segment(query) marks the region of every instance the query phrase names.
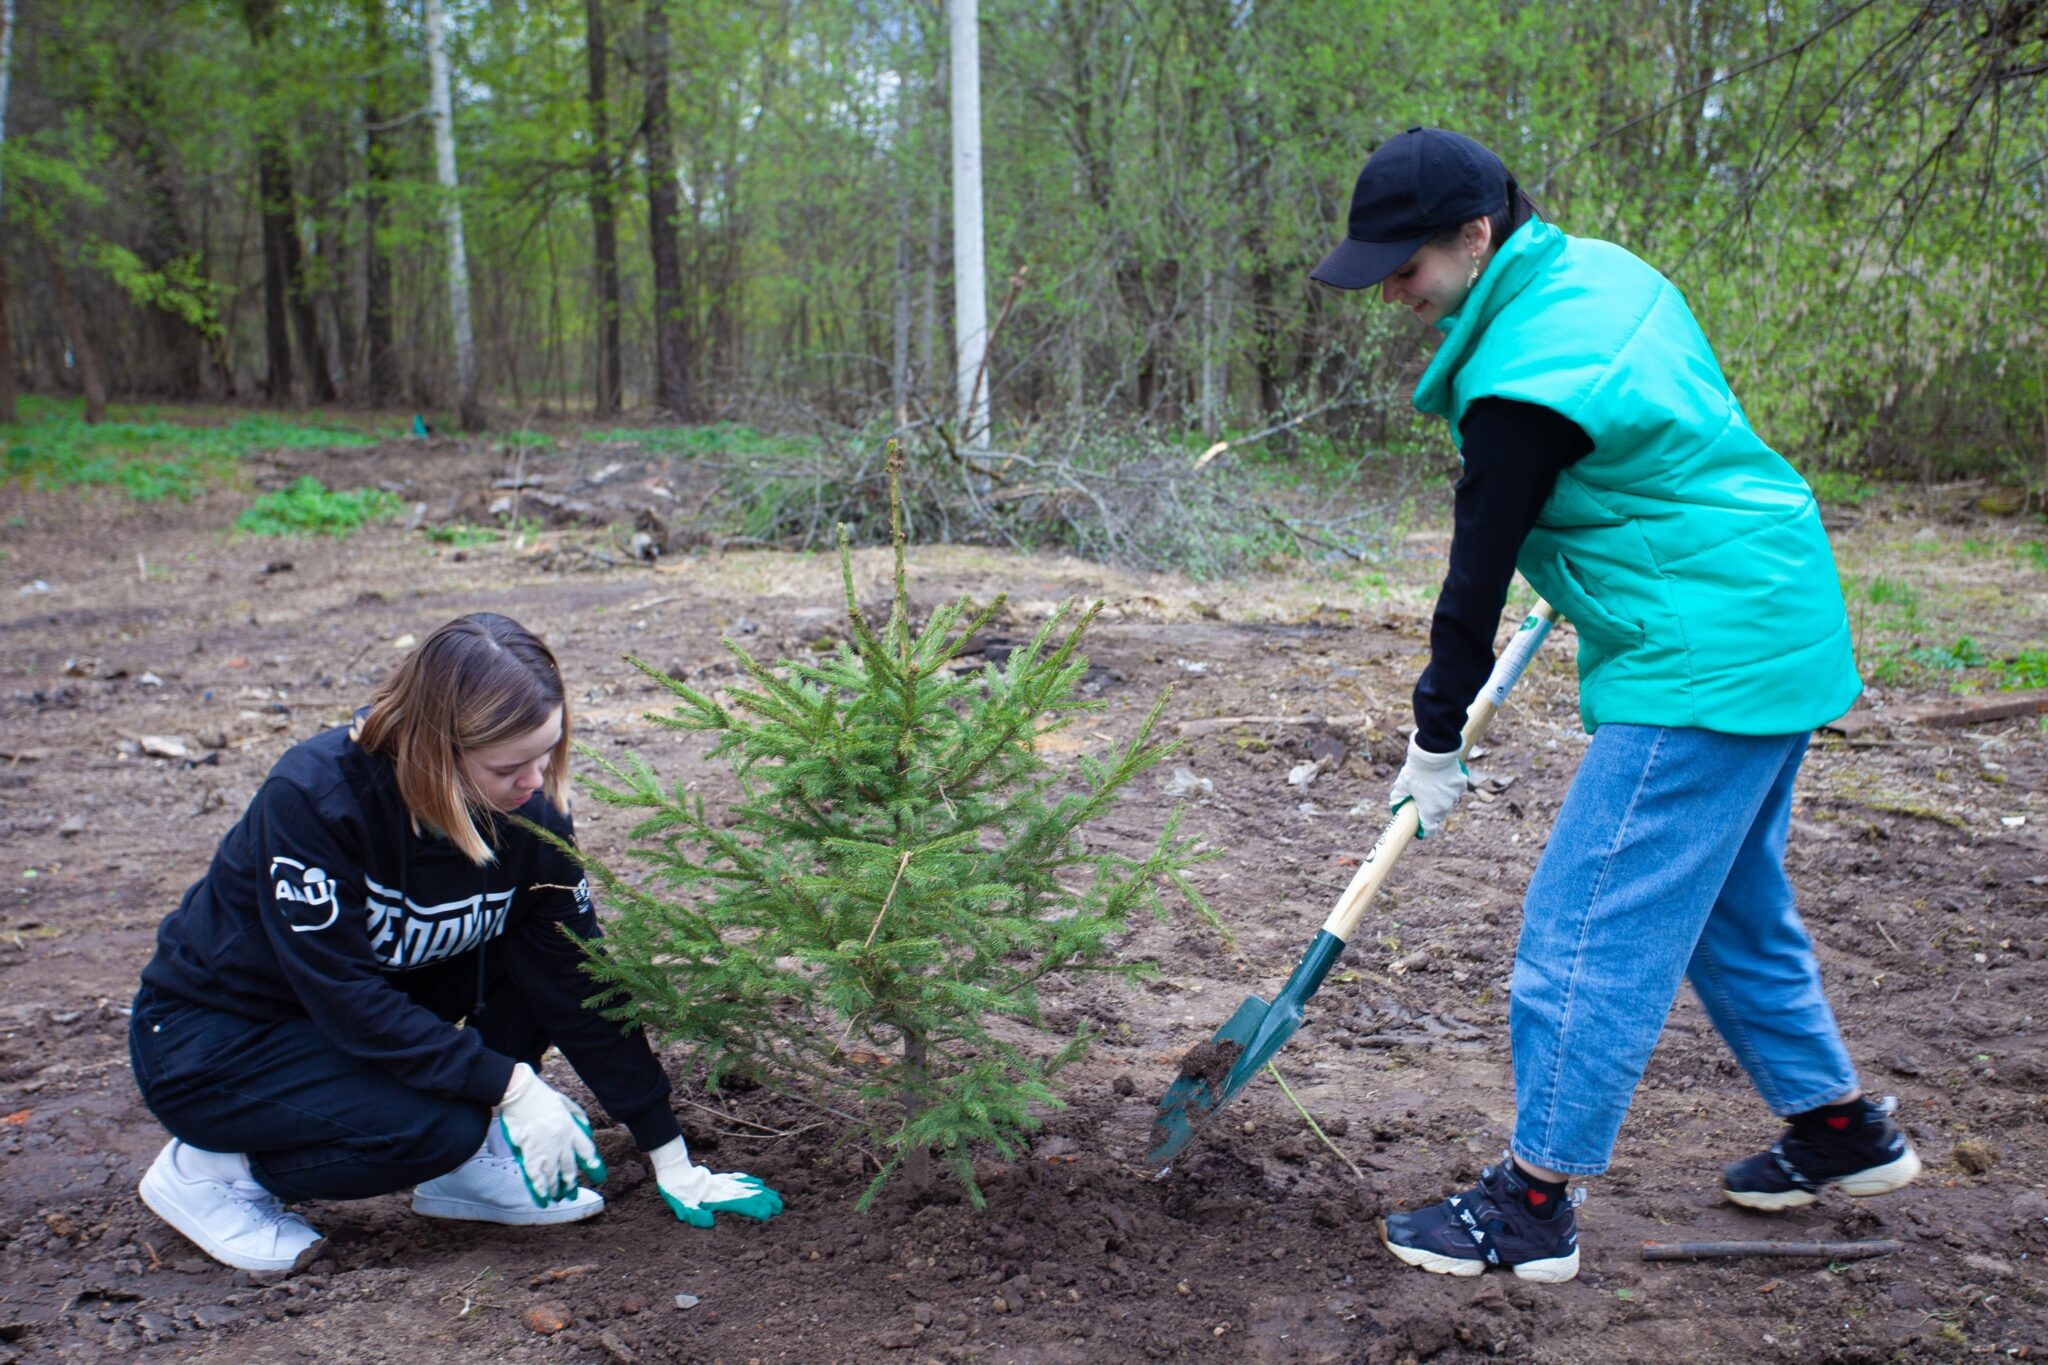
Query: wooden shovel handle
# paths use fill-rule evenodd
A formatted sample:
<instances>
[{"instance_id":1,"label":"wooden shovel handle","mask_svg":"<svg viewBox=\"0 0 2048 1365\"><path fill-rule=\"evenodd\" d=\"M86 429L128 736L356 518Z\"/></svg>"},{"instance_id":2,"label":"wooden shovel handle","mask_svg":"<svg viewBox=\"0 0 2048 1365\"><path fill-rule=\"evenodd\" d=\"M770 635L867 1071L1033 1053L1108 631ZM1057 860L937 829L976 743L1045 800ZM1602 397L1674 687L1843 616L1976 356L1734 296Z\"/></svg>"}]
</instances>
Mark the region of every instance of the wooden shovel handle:
<instances>
[{"instance_id":1,"label":"wooden shovel handle","mask_svg":"<svg viewBox=\"0 0 2048 1365\"><path fill-rule=\"evenodd\" d=\"M1459 751L1460 759L1478 741L1559 617L1556 609L1540 597L1501 653L1485 686L1468 709ZM1323 925L1324 930L1347 943L1362 915L1390 873L1395 861L1415 838L1420 824L1416 803L1410 800L1394 813Z\"/></svg>"}]
</instances>

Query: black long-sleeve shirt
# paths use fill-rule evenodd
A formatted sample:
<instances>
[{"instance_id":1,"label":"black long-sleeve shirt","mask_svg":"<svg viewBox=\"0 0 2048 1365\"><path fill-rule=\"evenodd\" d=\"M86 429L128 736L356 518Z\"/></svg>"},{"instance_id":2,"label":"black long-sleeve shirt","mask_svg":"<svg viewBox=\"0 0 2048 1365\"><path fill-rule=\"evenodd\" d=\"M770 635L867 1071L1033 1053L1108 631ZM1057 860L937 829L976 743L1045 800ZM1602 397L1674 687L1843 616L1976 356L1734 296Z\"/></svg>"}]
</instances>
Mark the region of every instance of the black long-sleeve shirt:
<instances>
[{"instance_id":1,"label":"black long-sleeve shirt","mask_svg":"<svg viewBox=\"0 0 2048 1365\"><path fill-rule=\"evenodd\" d=\"M339 727L293 747L278 761L243 816L223 840L206 874L159 927L157 952L141 977L155 991L260 1020L309 1019L338 1049L422 1091L496 1105L507 1087L514 1060L484 1046L477 1029L455 1028L407 991L407 976L422 968L482 972L485 951L504 966L524 1003L612 1117L627 1126L644 1151L661 1145L681 1132L666 1102L670 1083L641 1033L627 1033L583 1003L593 990L577 942L600 932L582 871L572 859L496 814L491 815L498 860L480 868L444 837L414 832L389 756L367 754ZM571 819L537 793L520 813L573 842Z\"/></svg>"},{"instance_id":2,"label":"black long-sleeve shirt","mask_svg":"<svg viewBox=\"0 0 2048 1365\"><path fill-rule=\"evenodd\" d=\"M1466 711L1489 675L1494 660L1493 642L1522 543L1554 488L1560 472L1592 451L1591 439L1575 423L1546 407L1507 399L1480 398L1469 405L1460 425L1464 471L1455 489L1454 528L1449 567L1433 613L1430 634L1431 657L1413 692L1417 744L1425 750L1442 754L1459 748Z\"/></svg>"}]
</instances>

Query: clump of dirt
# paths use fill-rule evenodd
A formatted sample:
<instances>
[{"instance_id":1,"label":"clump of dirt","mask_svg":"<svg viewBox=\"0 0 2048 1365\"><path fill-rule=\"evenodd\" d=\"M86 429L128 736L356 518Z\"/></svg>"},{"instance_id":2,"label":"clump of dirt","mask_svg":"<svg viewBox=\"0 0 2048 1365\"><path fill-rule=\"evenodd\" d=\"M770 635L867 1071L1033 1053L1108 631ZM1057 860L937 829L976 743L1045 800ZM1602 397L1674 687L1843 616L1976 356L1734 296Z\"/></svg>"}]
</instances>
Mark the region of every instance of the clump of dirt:
<instances>
[{"instance_id":1,"label":"clump of dirt","mask_svg":"<svg viewBox=\"0 0 2048 1365\"><path fill-rule=\"evenodd\" d=\"M1243 1050L1238 1042L1208 1040L1198 1044L1184 1053L1178 1073L1178 1080L1201 1079L1207 1083L1206 1099L1194 1098L1190 1104L1199 1104L1205 1113L1221 1100L1226 1081Z\"/></svg>"}]
</instances>

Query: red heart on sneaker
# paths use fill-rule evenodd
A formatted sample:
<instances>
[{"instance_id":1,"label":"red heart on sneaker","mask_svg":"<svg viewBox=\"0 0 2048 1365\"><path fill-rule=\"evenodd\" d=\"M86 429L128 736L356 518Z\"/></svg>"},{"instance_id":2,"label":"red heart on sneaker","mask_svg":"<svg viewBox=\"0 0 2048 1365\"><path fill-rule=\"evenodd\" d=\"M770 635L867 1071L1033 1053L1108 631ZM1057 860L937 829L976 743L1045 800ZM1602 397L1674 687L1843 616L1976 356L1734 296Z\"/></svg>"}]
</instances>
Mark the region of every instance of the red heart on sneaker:
<instances>
[{"instance_id":1,"label":"red heart on sneaker","mask_svg":"<svg viewBox=\"0 0 2048 1365\"><path fill-rule=\"evenodd\" d=\"M1543 1192L1531 1189L1528 1193L1528 1199L1531 1204L1539 1206L1547 1203L1549 1197Z\"/></svg>"},{"instance_id":2,"label":"red heart on sneaker","mask_svg":"<svg viewBox=\"0 0 2048 1365\"><path fill-rule=\"evenodd\" d=\"M1849 1117L1845 1115L1827 1117L1826 1121L1829 1127L1838 1130L1846 1130L1851 1121Z\"/></svg>"}]
</instances>

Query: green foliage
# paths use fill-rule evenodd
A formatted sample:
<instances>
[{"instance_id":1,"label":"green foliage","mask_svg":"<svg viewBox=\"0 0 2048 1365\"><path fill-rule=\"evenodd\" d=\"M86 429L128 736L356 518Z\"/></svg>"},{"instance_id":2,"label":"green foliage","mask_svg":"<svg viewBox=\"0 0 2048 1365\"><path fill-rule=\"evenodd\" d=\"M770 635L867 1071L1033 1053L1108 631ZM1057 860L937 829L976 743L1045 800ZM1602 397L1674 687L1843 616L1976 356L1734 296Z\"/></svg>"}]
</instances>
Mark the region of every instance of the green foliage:
<instances>
[{"instance_id":1,"label":"green foliage","mask_svg":"<svg viewBox=\"0 0 2048 1365\"><path fill-rule=\"evenodd\" d=\"M1358 0L1188 4L1149 0L984 0L984 168L990 286L1004 308L988 368L1001 444L1055 421L1200 443L1332 404L1334 411L1250 458L1329 474L1325 449L1443 453L1447 441L1402 402L1433 334L1371 298L1306 289L1302 277L1342 231L1344 200L1363 154L1410 120L1458 128L1489 142L1565 230L1618 241L1684 289L1759 432L1821 475L1822 497L1854 503L1862 477L1990 472L2042 485L2039 434L2048 411L2039 147L2048 144L2048 40L2032 6L1790 0L1766 8L1580 0L1457 9ZM253 157L268 145L288 162L306 277L294 290L356 308L371 203L401 300L440 300L446 267L423 103L417 5L65 1L20 27L6 151L7 223L17 256L50 244L75 268L88 309L118 310L125 373L189 388L197 367L150 339L166 310L217 343L217 370L251 384L263 366ZM661 0L687 62L669 91L691 204L680 232L693 377L705 392L758 394L814 431L849 430L889 409L900 250L913 334L905 407L918 430L948 420L944 6L892 3L782 5L771 22L732 0ZM589 196L601 187L616 210L628 401L646 401L653 318L645 167L633 145L645 102L636 3L451 4L464 215L475 278L490 281L484 385L515 412L587 402L599 320ZM425 305L404 326L407 368L446 390L447 320ZM604 146L585 98L588 13L610 17ZM25 355L62 349L46 290L14 298ZM691 455L693 438L625 431L619 438ZM256 11L276 19L267 42L249 33Z\"/></svg>"},{"instance_id":2,"label":"green foliage","mask_svg":"<svg viewBox=\"0 0 2048 1365\"><path fill-rule=\"evenodd\" d=\"M2015 690L2048 687L2048 648L2025 649L2010 658L1993 662L1991 666L2002 690Z\"/></svg>"},{"instance_id":3,"label":"green foliage","mask_svg":"<svg viewBox=\"0 0 2048 1365\"><path fill-rule=\"evenodd\" d=\"M2017 551L2023 562L2036 571L2048 573L2048 542L2036 541L2026 541L2021 543Z\"/></svg>"},{"instance_id":4,"label":"green foliage","mask_svg":"<svg viewBox=\"0 0 2048 1365\"><path fill-rule=\"evenodd\" d=\"M466 548L496 542L503 538L504 532L496 528L475 525L470 523L459 523L450 525L427 528L427 538L436 543Z\"/></svg>"},{"instance_id":5,"label":"green foliage","mask_svg":"<svg viewBox=\"0 0 2048 1365\"><path fill-rule=\"evenodd\" d=\"M1040 983L1068 973L1139 974L1143 965L1118 959L1117 944L1135 910L1165 914L1160 892L1170 888L1207 913L1185 872L1206 855L1180 834L1177 811L1145 856L1088 850L1082 832L1174 747L1154 739L1164 696L1128 742L1063 774L1048 763L1038 744L1097 707L1077 694L1087 666L1077 648L1099 605L1062 608L999 667L956 668L962 646L1003 608L955 601L914 628L907 599L899 510L894 608L879 627L856 605L848 539L840 538L850 641L822 661L766 665L727 640L747 683L718 698L638 663L679 701L667 726L713 737L712 755L730 760L742 794L732 809L715 813L684 787L666 788L643 758L616 763L588 750L610 780L589 785L596 799L636 814L628 855L653 875L640 887L584 856L620 911L592 971L607 986L610 1015L695 1044L712 1080L736 1071L854 1104L884 1163L863 1204L901 1167L922 1185L933 1154L980 1204L970 1164L978 1148L1010 1157L1055 1096L1056 1073L1089 1045L1088 1025L1056 1039L1039 1019Z\"/></svg>"},{"instance_id":6,"label":"green foliage","mask_svg":"<svg viewBox=\"0 0 2048 1365\"><path fill-rule=\"evenodd\" d=\"M1879 489L1858 475L1836 471L1822 471L1807 477L1817 499L1825 503L1850 506L1857 506L1877 493Z\"/></svg>"},{"instance_id":7,"label":"green foliage","mask_svg":"<svg viewBox=\"0 0 2048 1365\"><path fill-rule=\"evenodd\" d=\"M258 450L363 445L374 439L359 432L329 425L295 422L265 414L240 417L222 424L194 425L157 420L146 409L133 413L133 419L87 424L76 402L58 402L30 397L21 401L23 421L0 427L0 450L4 450L4 474L46 490L80 485L118 487L139 501L152 502L167 498L188 499L201 488L230 480L243 456Z\"/></svg>"},{"instance_id":8,"label":"green foliage","mask_svg":"<svg viewBox=\"0 0 2048 1365\"><path fill-rule=\"evenodd\" d=\"M1872 604L1898 606L1909 616L1917 613L1920 601L1918 592L1908 583L1879 574L1873 578L1867 588L1867 598Z\"/></svg>"},{"instance_id":9,"label":"green foliage","mask_svg":"<svg viewBox=\"0 0 2048 1365\"><path fill-rule=\"evenodd\" d=\"M1987 659L1977 645L1967 636L1960 636L1952 645L1945 647L1918 647L1909 651L1908 658L1930 669L1953 672L1985 666Z\"/></svg>"},{"instance_id":10,"label":"green foliage","mask_svg":"<svg viewBox=\"0 0 2048 1365\"><path fill-rule=\"evenodd\" d=\"M364 489L351 492L331 492L316 478L305 475L283 490L259 497L233 523L238 531L265 536L298 536L316 533L342 537L371 521L389 518L403 508L401 498L379 489Z\"/></svg>"}]
</instances>

